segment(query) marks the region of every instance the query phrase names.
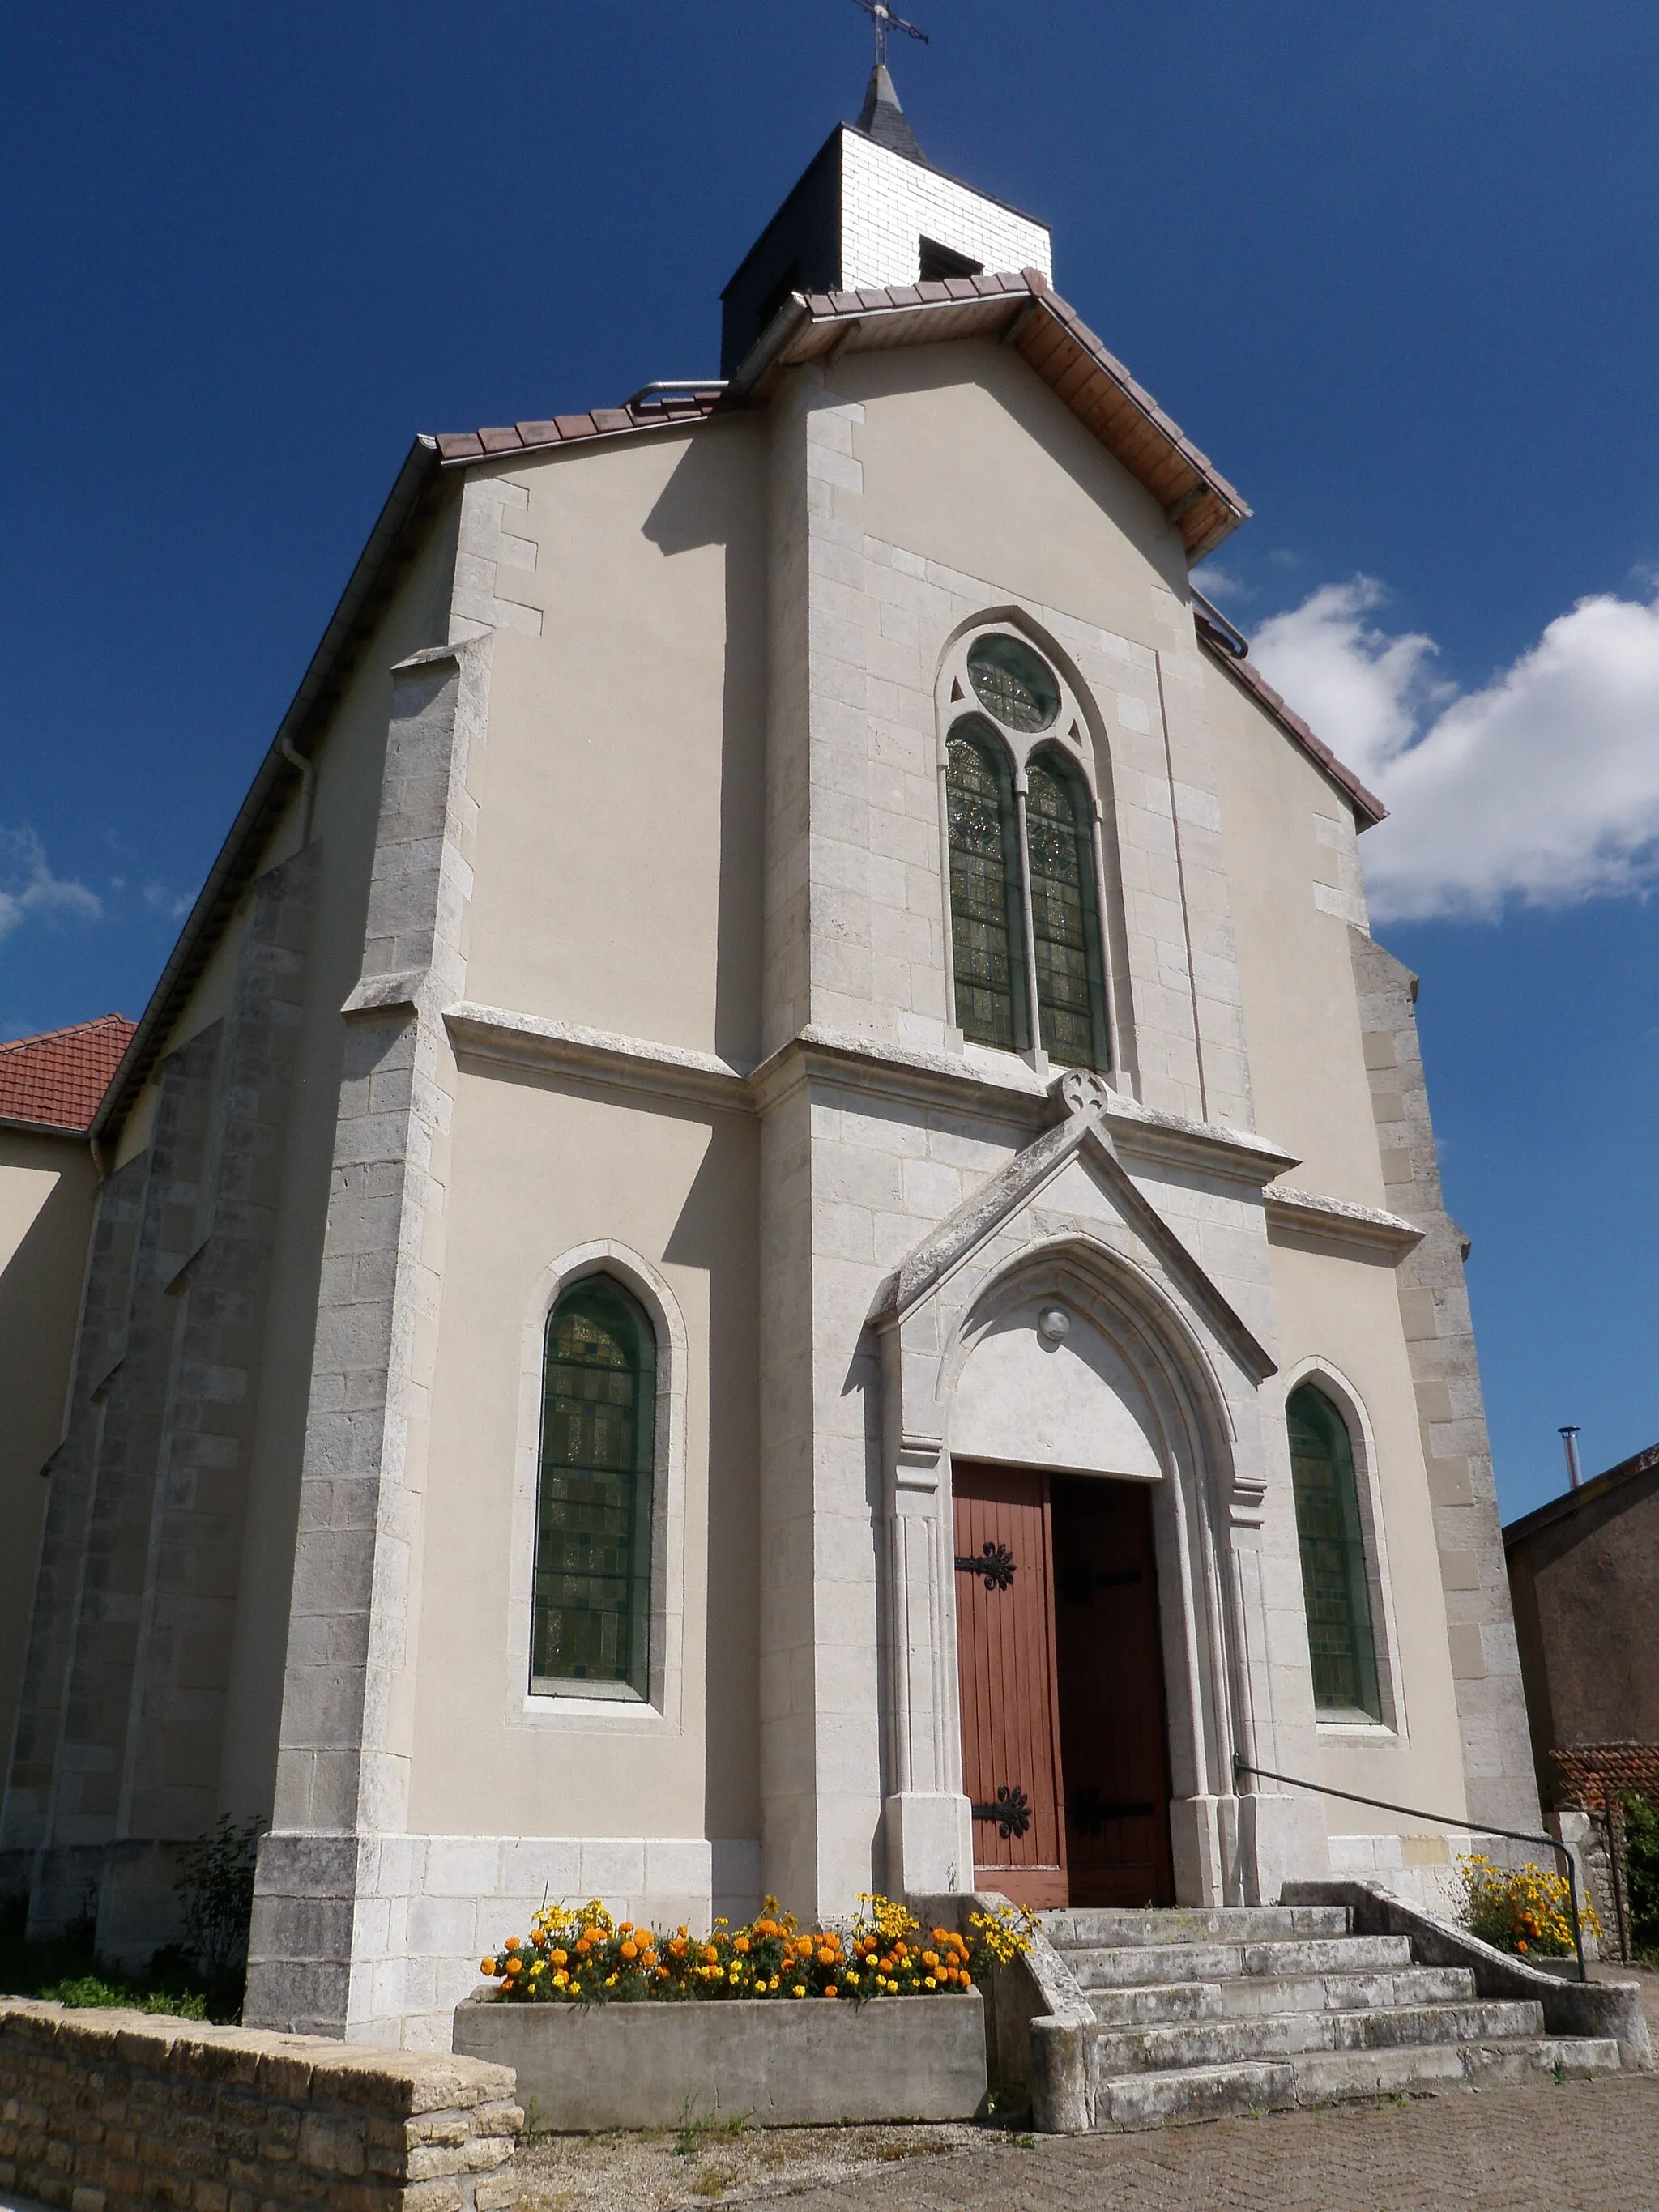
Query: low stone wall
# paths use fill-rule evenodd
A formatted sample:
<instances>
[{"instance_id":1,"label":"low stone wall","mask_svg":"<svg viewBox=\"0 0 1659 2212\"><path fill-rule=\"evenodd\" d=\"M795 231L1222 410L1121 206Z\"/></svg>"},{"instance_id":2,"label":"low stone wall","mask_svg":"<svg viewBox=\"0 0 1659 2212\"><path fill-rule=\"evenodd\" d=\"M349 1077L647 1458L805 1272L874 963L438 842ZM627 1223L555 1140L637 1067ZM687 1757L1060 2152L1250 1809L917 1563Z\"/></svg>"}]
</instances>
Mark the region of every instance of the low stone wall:
<instances>
[{"instance_id":1,"label":"low stone wall","mask_svg":"<svg viewBox=\"0 0 1659 2212\"><path fill-rule=\"evenodd\" d=\"M193 2212L501 2212L518 2201L512 2170L522 2118L510 2069L462 2057L377 2050L331 2040L0 1998L0 2188L75 2212L151 2212L155 2206Z\"/></svg>"}]
</instances>

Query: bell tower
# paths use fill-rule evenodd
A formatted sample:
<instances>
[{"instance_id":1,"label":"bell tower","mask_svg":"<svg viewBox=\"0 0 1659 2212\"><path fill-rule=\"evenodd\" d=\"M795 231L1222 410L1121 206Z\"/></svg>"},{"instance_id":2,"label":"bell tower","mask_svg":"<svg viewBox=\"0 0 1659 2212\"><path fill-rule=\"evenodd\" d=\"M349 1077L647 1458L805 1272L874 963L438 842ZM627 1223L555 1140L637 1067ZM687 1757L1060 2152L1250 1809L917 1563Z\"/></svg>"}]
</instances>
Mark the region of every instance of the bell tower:
<instances>
[{"instance_id":1,"label":"bell tower","mask_svg":"<svg viewBox=\"0 0 1659 2212\"><path fill-rule=\"evenodd\" d=\"M1049 228L1038 220L945 173L927 160L906 118L885 61L876 62L857 123L837 125L723 289L721 375L731 379L791 294L905 287L926 281L1034 268L1053 279Z\"/></svg>"}]
</instances>

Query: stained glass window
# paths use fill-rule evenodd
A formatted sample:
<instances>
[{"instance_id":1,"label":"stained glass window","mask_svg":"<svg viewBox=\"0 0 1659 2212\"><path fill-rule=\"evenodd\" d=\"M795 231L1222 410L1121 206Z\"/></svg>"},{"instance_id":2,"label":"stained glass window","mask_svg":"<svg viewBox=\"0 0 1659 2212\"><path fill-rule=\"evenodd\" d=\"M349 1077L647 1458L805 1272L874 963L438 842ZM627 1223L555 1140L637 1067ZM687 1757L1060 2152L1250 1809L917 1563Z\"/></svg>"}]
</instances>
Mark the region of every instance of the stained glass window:
<instances>
[{"instance_id":1,"label":"stained glass window","mask_svg":"<svg viewBox=\"0 0 1659 2212\"><path fill-rule=\"evenodd\" d=\"M969 650L966 660L970 681L980 702L1006 726L1024 733L1036 733L1052 726L1060 710L1060 691L1054 676L1039 655L1018 639L995 633L976 639Z\"/></svg>"},{"instance_id":2,"label":"stained glass window","mask_svg":"<svg viewBox=\"0 0 1659 2212\"><path fill-rule=\"evenodd\" d=\"M1051 1058L1063 1064L1091 1067L1106 1066L1103 994L1090 810L1085 794L1070 769L1057 756L1043 751L1030 760L1028 771L1027 817L1032 920L1041 1042Z\"/></svg>"},{"instance_id":3,"label":"stained glass window","mask_svg":"<svg viewBox=\"0 0 1659 2212\"><path fill-rule=\"evenodd\" d=\"M612 1278L586 1279L562 1296L550 1317L546 1337L533 1601L532 1687L612 1696L648 1696L651 1561L655 1414L655 1338L649 1320L637 1301Z\"/></svg>"},{"instance_id":4,"label":"stained glass window","mask_svg":"<svg viewBox=\"0 0 1659 2212\"><path fill-rule=\"evenodd\" d=\"M1346 1422L1332 1402L1316 1388L1306 1384L1291 1395L1286 1410L1316 1708L1325 1714L1380 1720L1382 1713L1364 1538L1351 1439Z\"/></svg>"},{"instance_id":5,"label":"stained glass window","mask_svg":"<svg viewBox=\"0 0 1659 2212\"><path fill-rule=\"evenodd\" d=\"M1024 962L1016 817L1009 765L1002 744L989 731L969 721L957 725L948 742L947 787L952 940L957 1024L968 1039L1018 1050L1027 1043Z\"/></svg>"}]
</instances>

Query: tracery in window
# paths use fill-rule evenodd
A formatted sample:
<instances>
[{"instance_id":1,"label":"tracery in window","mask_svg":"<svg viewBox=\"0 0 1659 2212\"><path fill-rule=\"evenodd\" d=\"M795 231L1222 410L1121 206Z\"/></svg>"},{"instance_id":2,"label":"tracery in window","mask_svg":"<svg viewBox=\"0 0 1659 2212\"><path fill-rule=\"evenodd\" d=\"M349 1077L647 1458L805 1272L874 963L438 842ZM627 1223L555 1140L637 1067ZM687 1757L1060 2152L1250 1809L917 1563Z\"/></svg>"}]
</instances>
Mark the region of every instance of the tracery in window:
<instances>
[{"instance_id":1,"label":"tracery in window","mask_svg":"<svg viewBox=\"0 0 1659 2212\"><path fill-rule=\"evenodd\" d=\"M1051 672L1038 654L1018 638L994 632L976 639L967 654L968 676L981 702L1006 727L1025 733L1041 732L1054 724L1060 709L1060 690Z\"/></svg>"},{"instance_id":2,"label":"tracery in window","mask_svg":"<svg viewBox=\"0 0 1659 2212\"><path fill-rule=\"evenodd\" d=\"M1316 1709L1327 1717L1381 1720L1382 1710L1364 1534L1350 1432L1337 1407L1316 1387L1305 1383L1291 1394L1285 1405Z\"/></svg>"},{"instance_id":3,"label":"tracery in window","mask_svg":"<svg viewBox=\"0 0 1659 2212\"><path fill-rule=\"evenodd\" d=\"M1024 936L1016 816L1008 757L995 736L970 720L957 723L948 738L946 777L951 900L957 1024L968 1039L1010 1049L1023 1049L1028 1039Z\"/></svg>"},{"instance_id":4,"label":"tracery in window","mask_svg":"<svg viewBox=\"0 0 1659 2212\"><path fill-rule=\"evenodd\" d=\"M645 1698L649 1694L651 1561L656 1404L656 1341L651 1322L637 1300L611 1277L584 1278L559 1297L547 1324L537 1521L531 1666L532 1691Z\"/></svg>"},{"instance_id":5,"label":"tracery in window","mask_svg":"<svg viewBox=\"0 0 1659 2212\"><path fill-rule=\"evenodd\" d=\"M1032 757L1028 767L1027 827L1032 920L1040 1036L1050 1057L1063 1064L1090 1067L1104 1065L1105 1023L1092 839L1088 799L1075 774L1058 755L1048 750Z\"/></svg>"}]
</instances>

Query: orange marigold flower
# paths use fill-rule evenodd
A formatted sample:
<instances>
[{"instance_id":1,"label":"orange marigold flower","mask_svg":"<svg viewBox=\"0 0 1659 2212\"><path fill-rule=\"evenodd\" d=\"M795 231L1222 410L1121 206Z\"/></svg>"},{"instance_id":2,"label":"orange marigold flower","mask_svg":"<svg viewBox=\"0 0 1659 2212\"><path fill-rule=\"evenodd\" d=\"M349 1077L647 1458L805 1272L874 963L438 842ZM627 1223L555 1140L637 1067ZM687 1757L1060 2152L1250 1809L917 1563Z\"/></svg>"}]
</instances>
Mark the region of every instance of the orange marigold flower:
<instances>
[{"instance_id":1,"label":"orange marigold flower","mask_svg":"<svg viewBox=\"0 0 1659 2212\"><path fill-rule=\"evenodd\" d=\"M620 1955L625 1960L631 1961L638 1958L639 1953L639 1946L630 1939L623 1942L620 1947Z\"/></svg>"},{"instance_id":2,"label":"orange marigold flower","mask_svg":"<svg viewBox=\"0 0 1659 2212\"><path fill-rule=\"evenodd\" d=\"M817 1954L817 1963L826 1966L833 1965L835 1961L835 1951L827 1945L821 1946Z\"/></svg>"},{"instance_id":3,"label":"orange marigold flower","mask_svg":"<svg viewBox=\"0 0 1659 2212\"><path fill-rule=\"evenodd\" d=\"M564 1948L555 1948L550 1955L553 1962L556 1966L562 1967L568 1965L568 1954Z\"/></svg>"},{"instance_id":4,"label":"orange marigold flower","mask_svg":"<svg viewBox=\"0 0 1659 2212\"><path fill-rule=\"evenodd\" d=\"M733 1945L734 1950L740 1954L747 1954L751 1948L748 1936L740 1936L734 1939Z\"/></svg>"},{"instance_id":5,"label":"orange marigold flower","mask_svg":"<svg viewBox=\"0 0 1659 2212\"><path fill-rule=\"evenodd\" d=\"M839 1993L836 1984L833 1982L826 1984L821 1995L830 1998L836 1998Z\"/></svg>"},{"instance_id":6,"label":"orange marigold flower","mask_svg":"<svg viewBox=\"0 0 1659 2212\"><path fill-rule=\"evenodd\" d=\"M481 1961L481 1971L485 1976L493 1977L496 1972L496 1962L493 1957L485 1957Z\"/></svg>"},{"instance_id":7,"label":"orange marigold flower","mask_svg":"<svg viewBox=\"0 0 1659 2212\"><path fill-rule=\"evenodd\" d=\"M517 1950L520 1947L520 1939L515 1936L506 1939L505 1949L510 1954Z\"/></svg>"}]
</instances>

